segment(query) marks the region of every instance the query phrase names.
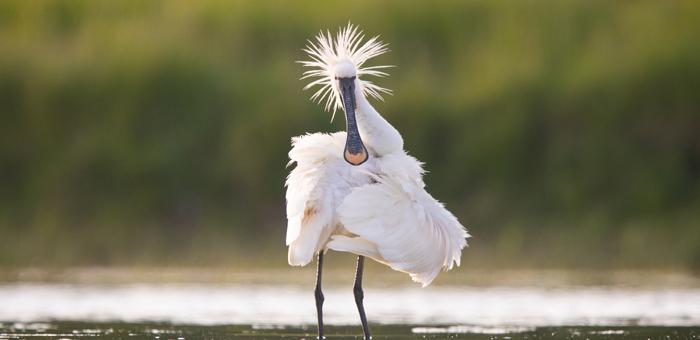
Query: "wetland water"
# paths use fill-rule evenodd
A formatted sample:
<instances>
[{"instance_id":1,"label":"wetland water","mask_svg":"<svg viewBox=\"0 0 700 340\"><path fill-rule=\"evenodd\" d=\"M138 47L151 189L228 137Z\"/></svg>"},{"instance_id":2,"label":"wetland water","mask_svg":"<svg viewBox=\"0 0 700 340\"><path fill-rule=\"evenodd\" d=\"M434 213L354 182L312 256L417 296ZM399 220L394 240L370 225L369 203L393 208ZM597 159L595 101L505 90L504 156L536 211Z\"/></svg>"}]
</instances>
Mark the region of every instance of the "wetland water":
<instances>
[{"instance_id":1,"label":"wetland water","mask_svg":"<svg viewBox=\"0 0 700 340\"><path fill-rule=\"evenodd\" d=\"M172 339L176 340L199 339L316 339L314 326L285 326L231 325L225 326L177 325L158 323L92 323L70 322L52 322L50 323L30 323L0 324L0 339L44 339L48 338L63 339L93 338L112 339ZM515 340L526 339L700 339L700 327L662 327L640 326L590 327L590 326L511 328L463 326L433 326L429 327L413 325L372 325L373 339L387 339L391 340L408 339L494 339ZM329 326L327 339L361 339L359 327L347 326Z\"/></svg>"},{"instance_id":2,"label":"wetland water","mask_svg":"<svg viewBox=\"0 0 700 340\"><path fill-rule=\"evenodd\" d=\"M670 288L565 287L561 288L438 286L425 289L403 286L390 288L366 287L365 302L375 339L431 338L482 339L536 339L540 338L601 339L696 339L700 334L700 288ZM315 310L312 291L307 287L289 286L203 284L100 284L13 283L0 285L0 339L29 338L78 338L82 337L171 339L276 338L315 338ZM330 287L325 290L325 316L328 338L353 338L361 333L351 290L347 287Z\"/></svg>"}]
</instances>

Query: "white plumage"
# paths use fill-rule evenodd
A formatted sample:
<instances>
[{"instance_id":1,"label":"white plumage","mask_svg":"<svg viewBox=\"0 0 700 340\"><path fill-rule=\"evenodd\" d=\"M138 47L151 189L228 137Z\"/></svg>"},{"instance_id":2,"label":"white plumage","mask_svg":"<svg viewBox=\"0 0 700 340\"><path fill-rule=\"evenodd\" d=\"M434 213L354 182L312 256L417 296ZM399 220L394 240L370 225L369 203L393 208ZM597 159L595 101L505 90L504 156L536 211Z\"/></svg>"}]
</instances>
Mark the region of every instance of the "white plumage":
<instances>
[{"instance_id":1,"label":"white plumage","mask_svg":"<svg viewBox=\"0 0 700 340\"><path fill-rule=\"evenodd\" d=\"M312 99L326 102L326 110L344 107L336 79L343 77L354 77L357 123L360 135L369 154L367 161L357 166L349 164L343 155L346 150L346 132L309 134L293 138L289 162L297 164L286 180L286 192L288 224L286 242L289 247L288 260L291 265L305 265L312 261L316 253L327 249L348 252L369 257L392 268L409 274L413 280L426 286L432 282L442 268L447 270L460 263L461 251L466 245L467 232L457 219L426 191L422 176L424 172L420 162L405 153L401 136L369 103L365 95L380 98L379 93L388 91L359 77L387 75L377 70L384 66L362 67L365 61L386 51L386 46L375 37L362 44L363 36L354 26L348 24L333 41L330 33L319 34L316 43L311 43L305 50L313 60L301 63L313 69L305 73L305 77L320 77L309 85L321 85Z\"/></svg>"}]
</instances>

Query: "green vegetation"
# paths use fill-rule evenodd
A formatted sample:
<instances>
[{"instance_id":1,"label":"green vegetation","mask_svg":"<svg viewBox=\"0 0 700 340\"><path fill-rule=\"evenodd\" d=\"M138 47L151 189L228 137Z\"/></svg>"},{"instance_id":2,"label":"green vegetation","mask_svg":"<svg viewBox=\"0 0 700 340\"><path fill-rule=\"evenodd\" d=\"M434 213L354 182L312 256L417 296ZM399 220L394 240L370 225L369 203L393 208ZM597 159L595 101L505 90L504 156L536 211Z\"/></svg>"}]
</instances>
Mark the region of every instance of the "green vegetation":
<instances>
[{"instance_id":1,"label":"green vegetation","mask_svg":"<svg viewBox=\"0 0 700 340\"><path fill-rule=\"evenodd\" d=\"M330 115L309 101L300 78L303 44L322 28L336 29L351 20L370 34L380 34L393 51L374 62L398 65L380 83L396 92L375 106L403 133L409 153L426 162L428 189L454 212L475 236L463 259L467 266L590 267L700 269L700 3L693 1L441 2L395 1L303 2L259 1L21 1L0 1L0 266L104 265L241 265L243 258L285 265L284 179L290 137L307 132L340 130L345 126L342 117L329 124Z\"/></svg>"}]
</instances>

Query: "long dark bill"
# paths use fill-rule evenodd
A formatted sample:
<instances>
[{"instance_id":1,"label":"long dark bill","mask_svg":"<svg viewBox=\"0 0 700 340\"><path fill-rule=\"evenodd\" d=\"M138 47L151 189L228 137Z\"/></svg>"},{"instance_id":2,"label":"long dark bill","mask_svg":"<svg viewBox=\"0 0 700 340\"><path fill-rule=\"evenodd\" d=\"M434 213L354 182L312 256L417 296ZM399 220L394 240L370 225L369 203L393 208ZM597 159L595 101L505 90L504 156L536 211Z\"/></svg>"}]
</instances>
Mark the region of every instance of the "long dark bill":
<instances>
[{"instance_id":1,"label":"long dark bill","mask_svg":"<svg viewBox=\"0 0 700 340\"><path fill-rule=\"evenodd\" d=\"M349 77L347 78L339 78L339 83L340 91L346 116L346 125L347 135L344 153L344 158L349 164L357 166L368 160L368 153L361 139L358 129L355 114L356 107L355 88L355 77Z\"/></svg>"}]
</instances>

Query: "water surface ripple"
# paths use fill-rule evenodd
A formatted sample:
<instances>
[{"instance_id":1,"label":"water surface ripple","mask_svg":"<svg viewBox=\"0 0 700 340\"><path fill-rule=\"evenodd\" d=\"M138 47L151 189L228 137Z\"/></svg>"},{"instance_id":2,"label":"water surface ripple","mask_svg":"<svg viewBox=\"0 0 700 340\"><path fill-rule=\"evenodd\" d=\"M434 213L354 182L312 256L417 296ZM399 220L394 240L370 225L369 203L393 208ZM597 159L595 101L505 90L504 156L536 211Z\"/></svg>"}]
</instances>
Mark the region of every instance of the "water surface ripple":
<instances>
[{"instance_id":1,"label":"water surface ripple","mask_svg":"<svg viewBox=\"0 0 700 340\"><path fill-rule=\"evenodd\" d=\"M644 288L584 287L557 288L515 287L430 287L370 288L365 291L366 310L372 322L382 324L447 325L464 325L488 327L533 327L575 325L591 326L618 325L700 326L700 288L655 289ZM88 322L161 322L192 325L315 325L315 309L312 290L294 286L195 284L59 284L0 284L0 322L17 322L32 323L56 320ZM358 321L351 288L325 288L325 320L328 325L355 325Z\"/></svg>"}]
</instances>

